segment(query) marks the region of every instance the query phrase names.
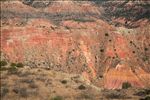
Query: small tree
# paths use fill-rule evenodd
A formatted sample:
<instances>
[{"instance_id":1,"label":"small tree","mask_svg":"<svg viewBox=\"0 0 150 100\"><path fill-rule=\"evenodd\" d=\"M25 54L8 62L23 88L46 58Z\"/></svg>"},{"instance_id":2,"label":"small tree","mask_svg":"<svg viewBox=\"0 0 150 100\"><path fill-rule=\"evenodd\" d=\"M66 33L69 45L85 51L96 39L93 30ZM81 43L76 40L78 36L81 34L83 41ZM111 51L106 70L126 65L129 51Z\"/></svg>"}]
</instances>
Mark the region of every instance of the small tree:
<instances>
[{"instance_id":1,"label":"small tree","mask_svg":"<svg viewBox=\"0 0 150 100\"><path fill-rule=\"evenodd\" d=\"M122 89L126 89L131 87L132 85L128 82L124 82L122 85Z\"/></svg>"}]
</instances>

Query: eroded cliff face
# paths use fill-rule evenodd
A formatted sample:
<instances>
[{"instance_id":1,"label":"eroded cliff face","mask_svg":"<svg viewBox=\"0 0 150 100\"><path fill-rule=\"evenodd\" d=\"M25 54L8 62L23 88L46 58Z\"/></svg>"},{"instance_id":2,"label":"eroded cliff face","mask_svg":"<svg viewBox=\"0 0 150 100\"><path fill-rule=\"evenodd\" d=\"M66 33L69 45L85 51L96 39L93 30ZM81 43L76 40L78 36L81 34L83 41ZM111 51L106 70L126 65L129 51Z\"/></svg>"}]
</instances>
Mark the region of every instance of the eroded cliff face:
<instances>
[{"instance_id":1,"label":"eroded cliff face","mask_svg":"<svg viewBox=\"0 0 150 100\"><path fill-rule=\"evenodd\" d=\"M123 26L119 27L110 24L106 21L100 18L102 17L105 10L104 10L103 6L96 6L93 2L87 1L86 2L68 1L67 2L61 1L46 3L47 5L43 7L36 7L30 4L24 3L20 1L8 1L2 2L1 29L1 42L2 46L1 50L4 55L4 59L10 62L21 62L31 67L40 67L47 68L52 70L61 71L69 73L74 73L81 74L90 82L99 81L103 81L103 85L95 84L110 89L121 88L123 82L127 82L131 83L134 87L145 87L150 86L150 66L150 49L150 25L147 19L143 20L144 25L133 29L129 29Z\"/></svg>"}]
</instances>

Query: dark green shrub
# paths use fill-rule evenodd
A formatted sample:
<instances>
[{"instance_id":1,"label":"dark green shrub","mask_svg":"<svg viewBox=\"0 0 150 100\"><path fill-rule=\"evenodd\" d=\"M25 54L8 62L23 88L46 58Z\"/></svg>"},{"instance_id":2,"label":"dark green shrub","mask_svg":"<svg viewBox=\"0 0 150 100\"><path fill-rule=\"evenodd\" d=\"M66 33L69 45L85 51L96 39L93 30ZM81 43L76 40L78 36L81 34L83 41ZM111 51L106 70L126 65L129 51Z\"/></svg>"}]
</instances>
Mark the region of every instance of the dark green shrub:
<instances>
[{"instance_id":1,"label":"dark green shrub","mask_svg":"<svg viewBox=\"0 0 150 100\"><path fill-rule=\"evenodd\" d=\"M139 96L143 96L150 95L150 89L143 89L145 90L141 90L134 94L135 95Z\"/></svg>"},{"instance_id":2,"label":"dark green shrub","mask_svg":"<svg viewBox=\"0 0 150 100\"><path fill-rule=\"evenodd\" d=\"M105 33L105 36L109 36L109 34L107 33Z\"/></svg>"},{"instance_id":3,"label":"dark green shrub","mask_svg":"<svg viewBox=\"0 0 150 100\"><path fill-rule=\"evenodd\" d=\"M132 87L132 85L128 82L124 82L122 85L122 89L126 89Z\"/></svg>"},{"instance_id":4,"label":"dark green shrub","mask_svg":"<svg viewBox=\"0 0 150 100\"><path fill-rule=\"evenodd\" d=\"M17 62L16 67L20 67L20 68L24 66L22 63L18 63Z\"/></svg>"},{"instance_id":5,"label":"dark green shrub","mask_svg":"<svg viewBox=\"0 0 150 100\"><path fill-rule=\"evenodd\" d=\"M104 49L100 49L100 52L104 52Z\"/></svg>"},{"instance_id":6,"label":"dark green shrub","mask_svg":"<svg viewBox=\"0 0 150 100\"><path fill-rule=\"evenodd\" d=\"M144 48L145 51L148 51L148 48Z\"/></svg>"},{"instance_id":7,"label":"dark green shrub","mask_svg":"<svg viewBox=\"0 0 150 100\"><path fill-rule=\"evenodd\" d=\"M71 29L67 26L65 26L66 29Z\"/></svg>"},{"instance_id":8,"label":"dark green shrub","mask_svg":"<svg viewBox=\"0 0 150 100\"><path fill-rule=\"evenodd\" d=\"M63 100L63 97L61 96L56 96L50 99L51 100Z\"/></svg>"},{"instance_id":9,"label":"dark green shrub","mask_svg":"<svg viewBox=\"0 0 150 100\"><path fill-rule=\"evenodd\" d=\"M11 63L12 68L13 67L15 66L19 68L20 68L24 66L22 63Z\"/></svg>"},{"instance_id":10,"label":"dark green shrub","mask_svg":"<svg viewBox=\"0 0 150 100\"><path fill-rule=\"evenodd\" d=\"M11 67L15 67L16 65L16 63L11 63Z\"/></svg>"},{"instance_id":11,"label":"dark green shrub","mask_svg":"<svg viewBox=\"0 0 150 100\"><path fill-rule=\"evenodd\" d=\"M142 100L150 100L150 96L146 96L146 97L139 99Z\"/></svg>"},{"instance_id":12,"label":"dark green shrub","mask_svg":"<svg viewBox=\"0 0 150 100\"><path fill-rule=\"evenodd\" d=\"M61 82L62 84L66 84L68 82L66 80L62 80Z\"/></svg>"},{"instance_id":13,"label":"dark green shrub","mask_svg":"<svg viewBox=\"0 0 150 100\"><path fill-rule=\"evenodd\" d=\"M99 78L103 78L103 75L100 75Z\"/></svg>"},{"instance_id":14,"label":"dark green shrub","mask_svg":"<svg viewBox=\"0 0 150 100\"><path fill-rule=\"evenodd\" d=\"M150 89L146 89L144 90L147 95L150 95Z\"/></svg>"},{"instance_id":15,"label":"dark green shrub","mask_svg":"<svg viewBox=\"0 0 150 100\"><path fill-rule=\"evenodd\" d=\"M78 89L83 90L87 89L86 88L84 85L80 85L78 88Z\"/></svg>"},{"instance_id":16,"label":"dark green shrub","mask_svg":"<svg viewBox=\"0 0 150 100\"><path fill-rule=\"evenodd\" d=\"M7 62L5 61L0 61L0 68L2 66L6 66L7 64Z\"/></svg>"}]
</instances>

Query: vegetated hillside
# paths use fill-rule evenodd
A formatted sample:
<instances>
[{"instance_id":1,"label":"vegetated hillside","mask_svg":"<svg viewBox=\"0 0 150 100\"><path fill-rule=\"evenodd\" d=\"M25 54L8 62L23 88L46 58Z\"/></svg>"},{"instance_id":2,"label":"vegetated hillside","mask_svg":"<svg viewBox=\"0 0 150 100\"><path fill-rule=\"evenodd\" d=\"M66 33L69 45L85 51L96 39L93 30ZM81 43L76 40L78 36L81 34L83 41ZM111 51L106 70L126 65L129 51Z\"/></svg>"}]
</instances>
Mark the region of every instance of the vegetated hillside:
<instances>
[{"instance_id":1,"label":"vegetated hillside","mask_svg":"<svg viewBox=\"0 0 150 100\"><path fill-rule=\"evenodd\" d=\"M64 72L69 73L81 74L90 82L100 87L104 87L109 89L122 88L122 83L127 82L131 83L132 86L139 87L146 87L150 86L150 66L149 68L150 62L150 38L149 10L147 4L141 1L142 2L135 1L131 2L127 1L115 1L113 2L105 0L98 3L94 1L42 1L31 0L30 2L24 1L2 1L1 18L1 40L2 46L1 50L3 55L3 59L10 63L15 62L20 62L27 66L34 67L38 67L47 68L52 70ZM112 24L117 22L123 24L120 26ZM138 5L141 4L142 6Z\"/></svg>"},{"instance_id":2,"label":"vegetated hillside","mask_svg":"<svg viewBox=\"0 0 150 100\"><path fill-rule=\"evenodd\" d=\"M128 28L135 28L143 25L144 23L149 22L150 16L150 4L149 0L119 0L115 1L107 0L102 0L101 2L97 0L93 0L97 6L102 6L104 8L104 12L103 14L106 19L107 17L107 21L116 26L121 26L123 25Z\"/></svg>"},{"instance_id":3,"label":"vegetated hillside","mask_svg":"<svg viewBox=\"0 0 150 100\"><path fill-rule=\"evenodd\" d=\"M132 88L126 84L124 85L124 89L120 90L109 90L100 88L88 83L84 78L84 77L79 74L70 74L49 70L38 68L32 68L28 66L23 66L25 67L21 67L17 68L13 67L9 69L1 71L1 90L0 95L2 100L17 100L15 99L24 100L42 100L40 99L49 100L101 100L120 99L137 100L141 99L142 100L147 100L148 97L149 99L150 89L140 89ZM13 66L8 64L7 66Z\"/></svg>"}]
</instances>

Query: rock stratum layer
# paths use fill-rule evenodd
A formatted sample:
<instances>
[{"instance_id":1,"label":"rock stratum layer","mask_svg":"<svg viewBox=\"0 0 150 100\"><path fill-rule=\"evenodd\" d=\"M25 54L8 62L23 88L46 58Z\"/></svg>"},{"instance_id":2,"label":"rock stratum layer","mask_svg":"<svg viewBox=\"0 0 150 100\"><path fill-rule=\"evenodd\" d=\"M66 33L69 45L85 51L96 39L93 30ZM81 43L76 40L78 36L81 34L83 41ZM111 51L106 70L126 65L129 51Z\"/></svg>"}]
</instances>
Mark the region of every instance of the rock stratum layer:
<instances>
[{"instance_id":1,"label":"rock stratum layer","mask_svg":"<svg viewBox=\"0 0 150 100\"><path fill-rule=\"evenodd\" d=\"M128 82L132 84L132 86L139 87L146 87L150 86L150 31L149 16L144 17L140 17L137 21L130 20L126 18L120 17L115 19L110 17L114 16L109 14L109 18L106 14L108 10L104 8L104 3L106 7L111 2L101 2L99 6L95 5L95 2L89 1L85 1L81 2L77 1L52 1L47 3L43 1L37 3L35 1L26 3L27 2L15 1L1 1L2 6L1 13L1 48L2 58L10 62L21 62L31 67L41 67L63 72L72 73L82 74L89 82L93 82L102 78L103 82L103 86L110 89L121 88L123 82ZM108 23L111 22L124 22L123 26L117 27L116 25ZM130 23L133 26L137 26L139 27L127 29L129 27L123 27ZM128 5L122 7L125 9L129 7ZM39 6L43 4L46 6Z\"/></svg>"}]
</instances>

